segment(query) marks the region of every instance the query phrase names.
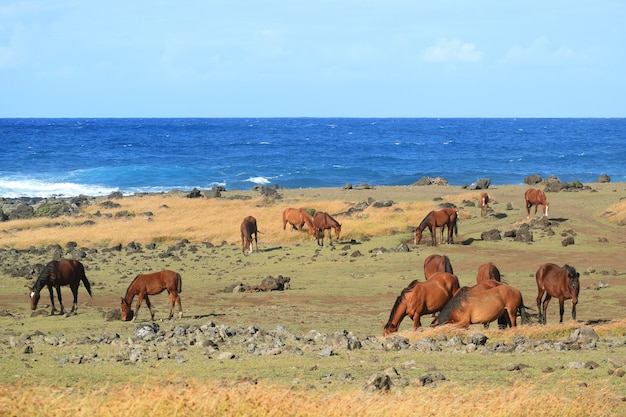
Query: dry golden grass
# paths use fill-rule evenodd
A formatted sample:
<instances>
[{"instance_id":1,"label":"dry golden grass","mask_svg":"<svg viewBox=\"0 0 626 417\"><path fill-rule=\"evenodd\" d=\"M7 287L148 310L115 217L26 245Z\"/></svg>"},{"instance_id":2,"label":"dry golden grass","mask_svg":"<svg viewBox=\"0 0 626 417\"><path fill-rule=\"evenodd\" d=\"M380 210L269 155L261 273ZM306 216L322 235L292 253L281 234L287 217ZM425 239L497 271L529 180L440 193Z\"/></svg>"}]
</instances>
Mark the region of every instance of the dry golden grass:
<instances>
[{"instance_id":1,"label":"dry golden grass","mask_svg":"<svg viewBox=\"0 0 626 417\"><path fill-rule=\"evenodd\" d=\"M530 414L537 416L616 416L625 411L623 397L601 385L582 387L573 383L565 384L555 393L538 390L530 384L517 383L496 388L451 386L437 389L410 387L406 391L393 394L379 394L356 391L332 393L255 384L246 381L227 386L220 382L179 381L164 384L154 379L122 387L74 388L19 387L0 386L0 413L4 416L41 416L52 417L63 416L88 417L125 415L134 416L147 415L155 417L176 416L388 416L427 415L444 417L451 416L493 416L526 416Z\"/></svg>"},{"instance_id":2,"label":"dry golden grass","mask_svg":"<svg viewBox=\"0 0 626 417\"><path fill-rule=\"evenodd\" d=\"M248 201L219 199L192 199L159 194L115 200L122 207L106 209L97 204L84 207L81 215L74 217L64 217L60 219L38 218L0 223L0 243L20 248L72 241L86 247L109 245L134 241L145 244L153 242L170 243L186 239L197 242L236 243L241 241L239 227L244 216L252 215L256 218L260 233L259 240L272 245L304 241L308 239L307 234L291 232L290 225L285 232L282 226L282 211L291 205L286 203L268 204L260 197ZM399 203L390 208L369 208L351 217L336 217L342 225L342 239L358 239L389 233L393 231L405 231L408 225L416 225L431 208L429 203ZM341 201L315 201L303 199L295 206L328 212L332 214L344 212L354 205L350 203ZM95 224L85 225L86 220L92 220Z\"/></svg>"},{"instance_id":3,"label":"dry golden grass","mask_svg":"<svg viewBox=\"0 0 626 417\"><path fill-rule=\"evenodd\" d=\"M605 210L602 216L606 218L609 222L617 224L622 224L626 223L626 199L612 205Z\"/></svg>"}]
</instances>

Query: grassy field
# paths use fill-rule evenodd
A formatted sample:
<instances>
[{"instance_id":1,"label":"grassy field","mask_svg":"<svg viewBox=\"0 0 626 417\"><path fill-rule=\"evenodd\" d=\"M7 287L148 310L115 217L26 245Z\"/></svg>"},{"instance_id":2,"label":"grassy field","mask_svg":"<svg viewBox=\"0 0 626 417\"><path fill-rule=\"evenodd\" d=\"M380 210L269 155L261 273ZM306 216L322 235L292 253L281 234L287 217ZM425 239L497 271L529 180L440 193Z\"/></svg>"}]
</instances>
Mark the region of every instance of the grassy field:
<instances>
[{"instance_id":1,"label":"grassy field","mask_svg":"<svg viewBox=\"0 0 626 417\"><path fill-rule=\"evenodd\" d=\"M47 263L49 252L38 254L25 250L75 241L85 252L84 263L95 294L92 298L80 287L78 315L70 317L31 315L27 294L29 279L0 275L0 301L5 314L0 317L0 415L142 415L412 415L528 415L531 409L535 415L623 415L626 410L626 380L612 373L611 363L626 358L626 262L623 258L626 184L590 184L594 191L549 194L551 233L537 228L532 243L481 240L481 233L490 229L513 230L528 220L523 205L523 185L490 188L492 214L485 219L470 202L477 202L479 193L457 187L382 187L371 190L314 189L278 190L283 199L268 200L251 191L228 191L222 199L189 199L174 194L150 195L113 200L121 206L106 209L98 199L74 217L0 222L0 246L5 249L2 265ZM461 285L473 285L479 264L492 260L502 272L504 280L522 291L526 305L535 308L536 286L533 273L544 262L574 265L581 274L581 291L577 321L573 321L566 301L565 324L558 324L558 300L550 303L547 326L530 325L508 330L442 327L414 332L406 318L398 333L412 341L428 338L464 336L475 330L487 334L489 345L511 342L518 335L533 339L565 340L580 325L591 325L602 339L617 341L596 349L494 354L357 349L322 358L313 348L302 355L253 356L236 350L237 360L208 359L202 348L181 346L186 362L150 360L133 364L103 359L117 356L122 346L75 342L86 336L92 339L116 333L122 342L132 338L135 324L103 320L103 315L115 309L133 277L138 273L168 268L183 274L183 320L166 321L167 296L153 296L157 320L163 328L212 322L230 326L255 326L270 330L282 325L293 334L352 332L360 338L383 341L382 327L398 294L412 279L423 279L423 260L432 253L448 254ZM338 214L372 201L393 201L390 207L373 207L336 217L342 224L342 238L332 247L319 247L304 233L282 229L281 212L286 207L306 207ZM451 202L462 208L456 245L413 245L411 229L440 202ZM395 387L386 395L362 390L369 376L395 367L410 382L435 369L447 378L435 388L412 383ZM289 291L232 294L222 291L233 283L258 284L269 275L291 277ZM259 225L259 252L247 256L241 253L239 225L245 215L255 215ZM19 339L41 334L67 341L54 345L39 344L34 353L26 353ZM139 242L144 248L140 252L109 251L110 246ZM599 369L571 369L569 362L598 362ZM143 305L137 321L149 321L149 312ZM562 246L565 235L575 237L575 245ZM66 308L71 300L68 288L63 291ZM518 371L508 370L510 364L526 365ZM75 363L77 357L94 358L87 363ZM191 243L180 247L174 246L185 238ZM393 251L403 243L409 250ZM65 356L70 363L58 363Z\"/></svg>"}]
</instances>

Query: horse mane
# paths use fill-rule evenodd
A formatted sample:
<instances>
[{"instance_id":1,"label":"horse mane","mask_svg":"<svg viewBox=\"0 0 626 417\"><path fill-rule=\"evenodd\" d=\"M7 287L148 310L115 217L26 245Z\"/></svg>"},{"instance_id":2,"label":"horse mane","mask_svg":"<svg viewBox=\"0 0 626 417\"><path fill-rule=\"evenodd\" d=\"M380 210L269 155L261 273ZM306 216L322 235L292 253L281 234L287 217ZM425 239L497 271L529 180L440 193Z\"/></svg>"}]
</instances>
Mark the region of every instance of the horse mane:
<instances>
[{"instance_id":1,"label":"horse mane","mask_svg":"<svg viewBox=\"0 0 626 417\"><path fill-rule=\"evenodd\" d=\"M139 277L142 274L138 274L131 282L128 286L126 291L124 299L126 299L128 295L129 291L135 282Z\"/></svg>"},{"instance_id":2,"label":"horse mane","mask_svg":"<svg viewBox=\"0 0 626 417\"><path fill-rule=\"evenodd\" d=\"M403 300L404 300L406 293L410 292L415 286L419 281L416 279L411 282L407 287L403 289L401 293L397 298L391 311L389 319L387 323L390 323L394 316L397 309Z\"/></svg>"},{"instance_id":3,"label":"horse mane","mask_svg":"<svg viewBox=\"0 0 626 417\"><path fill-rule=\"evenodd\" d=\"M450 301L446 303L442 310L440 312L437 321L440 324L445 324L448 320L453 311L459 309L462 305L462 303L466 302L469 295L469 287L465 286L460 288Z\"/></svg>"},{"instance_id":4,"label":"horse mane","mask_svg":"<svg viewBox=\"0 0 626 417\"><path fill-rule=\"evenodd\" d=\"M579 274L577 272L575 268L567 264L566 263L563 267L567 272L568 273L568 277L573 277L570 279L574 280L578 280L578 278Z\"/></svg>"},{"instance_id":5,"label":"horse mane","mask_svg":"<svg viewBox=\"0 0 626 417\"><path fill-rule=\"evenodd\" d=\"M419 226L416 228L422 231L429 226L428 225L428 224L430 220L430 217L433 213L433 211L432 211L428 213L421 222Z\"/></svg>"},{"instance_id":6,"label":"horse mane","mask_svg":"<svg viewBox=\"0 0 626 417\"><path fill-rule=\"evenodd\" d=\"M51 279L50 277L57 265L58 261L50 261L44 268L39 275L33 287L35 289L41 290L46 285L50 284Z\"/></svg>"},{"instance_id":7,"label":"horse mane","mask_svg":"<svg viewBox=\"0 0 626 417\"><path fill-rule=\"evenodd\" d=\"M444 257L444 271L453 275L454 275L453 269L451 263L449 259L445 254Z\"/></svg>"}]
</instances>

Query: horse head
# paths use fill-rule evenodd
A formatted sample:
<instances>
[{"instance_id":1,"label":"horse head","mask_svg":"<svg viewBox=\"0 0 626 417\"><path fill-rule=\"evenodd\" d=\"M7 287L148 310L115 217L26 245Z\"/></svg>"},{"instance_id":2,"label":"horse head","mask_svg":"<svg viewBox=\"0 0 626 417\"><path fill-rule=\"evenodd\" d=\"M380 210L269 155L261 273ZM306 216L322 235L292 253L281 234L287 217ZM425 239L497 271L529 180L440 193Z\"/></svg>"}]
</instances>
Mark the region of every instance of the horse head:
<instances>
[{"instance_id":1,"label":"horse head","mask_svg":"<svg viewBox=\"0 0 626 417\"><path fill-rule=\"evenodd\" d=\"M566 264L563 268L567 271L568 281L567 285L571 296L572 303L575 305L578 301L578 297L580 289L579 277L580 275L575 269L575 268L570 266Z\"/></svg>"},{"instance_id":2,"label":"horse head","mask_svg":"<svg viewBox=\"0 0 626 417\"><path fill-rule=\"evenodd\" d=\"M420 243L422 236L422 230L421 230L418 228L417 228L414 233L414 244L416 244L416 245Z\"/></svg>"},{"instance_id":3,"label":"horse head","mask_svg":"<svg viewBox=\"0 0 626 417\"><path fill-rule=\"evenodd\" d=\"M384 335L385 337L391 334L392 333L396 333L398 330L398 326L393 324L390 322L388 322L388 323L384 325L383 337Z\"/></svg>"},{"instance_id":4,"label":"horse head","mask_svg":"<svg viewBox=\"0 0 626 417\"><path fill-rule=\"evenodd\" d=\"M35 310L37 307L40 297L40 290L34 287L31 287L30 290L29 294L31 307L31 310Z\"/></svg>"},{"instance_id":5,"label":"horse head","mask_svg":"<svg viewBox=\"0 0 626 417\"><path fill-rule=\"evenodd\" d=\"M123 321L127 321L131 319L132 319L133 314L130 303L127 303L125 299L122 296L121 301L121 307L120 305L121 311L121 320Z\"/></svg>"},{"instance_id":6,"label":"horse head","mask_svg":"<svg viewBox=\"0 0 626 417\"><path fill-rule=\"evenodd\" d=\"M339 223L337 223L337 227L335 227L335 229L336 239L339 240L340 238L341 228L341 224Z\"/></svg>"}]
</instances>

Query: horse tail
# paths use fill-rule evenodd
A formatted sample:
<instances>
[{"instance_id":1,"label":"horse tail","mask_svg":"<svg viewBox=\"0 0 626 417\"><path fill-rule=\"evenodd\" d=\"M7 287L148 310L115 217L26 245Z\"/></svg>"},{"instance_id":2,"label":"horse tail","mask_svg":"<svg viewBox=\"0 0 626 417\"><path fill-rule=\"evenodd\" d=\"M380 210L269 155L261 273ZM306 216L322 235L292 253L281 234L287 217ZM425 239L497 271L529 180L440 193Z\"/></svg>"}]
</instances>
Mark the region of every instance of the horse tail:
<instances>
[{"instance_id":1,"label":"horse tail","mask_svg":"<svg viewBox=\"0 0 626 417\"><path fill-rule=\"evenodd\" d=\"M524 305L523 300L523 298L520 294L520 304L518 308L518 312L520 316L521 320L521 324L529 324L531 319L531 318L530 314L525 310L532 310L532 309Z\"/></svg>"},{"instance_id":2,"label":"horse tail","mask_svg":"<svg viewBox=\"0 0 626 417\"><path fill-rule=\"evenodd\" d=\"M91 285L84 272L84 269L82 272L81 279L86 289L90 296L91 298L92 296Z\"/></svg>"},{"instance_id":3,"label":"horse tail","mask_svg":"<svg viewBox=\"0 0 626 417\"><path fill-rule=\"evenodd\" d=\"M182 278L180 274L181 273L176 273L177 283L176 282L176 287L177 293L181 293L182 291Z\"/></svg>"}]
</instances>

